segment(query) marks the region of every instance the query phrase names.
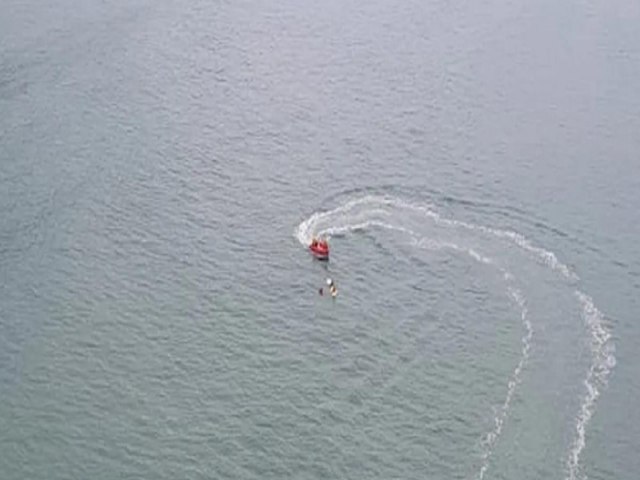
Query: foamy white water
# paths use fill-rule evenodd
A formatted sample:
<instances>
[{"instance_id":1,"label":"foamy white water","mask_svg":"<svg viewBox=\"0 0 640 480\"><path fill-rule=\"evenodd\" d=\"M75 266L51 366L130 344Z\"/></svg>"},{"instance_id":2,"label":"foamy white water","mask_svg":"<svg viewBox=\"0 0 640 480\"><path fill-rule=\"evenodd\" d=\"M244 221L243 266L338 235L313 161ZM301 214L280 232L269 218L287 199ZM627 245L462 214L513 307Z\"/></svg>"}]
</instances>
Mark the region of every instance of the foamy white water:
<instances>
[{"instance_id":1,"label":"foamy white water","mask_svg":"<svg viewBox=\"0 0 640 480\"><path fill-rule=\"evenodd\" d=\"M437 240L424 236L403 225L402 214L408 212L417 212L426 219L441 227L478 233L486 237L491 237L511 243L546 267L554 271L572 285L580 280L578 275L557 258L556 254L536 245L523 235L515 231L499 229L444 217L432 206L415 204L389 196L370 195L350 200L335 209L313 214L297 227L296 236L303 245L307 244L312 235L337 235L369 228L379 228L395 230L409 234L413 244L418 247L432 249L447 249L468 255L479 262L490 265L496 261L480 254L474 246L463 246L454 242ZM592 362L583 383L586 390L576 419L574 438L567 452L567 480L579 479L580 465L580 456L585 446L587 426L596 409L597 400L615 363L614 346L603 315L588 295L576 289L576 296L590 339ZM524 328L520 358L507 383L506 395L494 418L494 428L486 434L482 442L481 465L476 478L483 479L490 466L490 460L508 417L511 403L522 377L532 345L533 327L529 319L525 296L521 290L509 285L508 290L509 296L521 309L520 319ZM506 283L515 281L513 274L496 264L501 270Z\"/></svg>"},{"instance_id":2,"label":"foamy white water","mask_svg":"<svg viewBox=\"0 0 640 480\"><path fill-rule=\"evenodd\" d=\"M507 392L503 404L499 409L494 419L494 429L487 433L483 441L484 450L482 454L482 463L477 478L482 480L488 469L491 456L496 443L502 434L503 427L508 415L513 397L518 386L522 380L522 372L528 359L533 335L533 327L527 316L528 311L525 298L521 291L516 288L509 286L508 291L511 298L519 307L521 311L521 321L526 332L522 338L522 347L519 361L507 383ZM504 278L509 280L513 280L513 276L505 271Z\"/></svg>"},{"instance_id":3,"label":"foamy white water","mask_svg":"<svg viewBox=\"0 0 640 480\"><path fill-rule=\"evenodd\" d=\"M586 393L577 416L574 440L567 459L567 480L575 480L581 477L579 460L586 443L586 428L595 411L598 398L616 362L614 353L615 347L611 339L611 335L605 326L605 320L603 314L595 305L592 298L577 289L575 294L582 308L582 315L590 335L590 347L593 360L584 382ZM586 474L581 476L586 479Z\"/></svg>"}]
</instances>

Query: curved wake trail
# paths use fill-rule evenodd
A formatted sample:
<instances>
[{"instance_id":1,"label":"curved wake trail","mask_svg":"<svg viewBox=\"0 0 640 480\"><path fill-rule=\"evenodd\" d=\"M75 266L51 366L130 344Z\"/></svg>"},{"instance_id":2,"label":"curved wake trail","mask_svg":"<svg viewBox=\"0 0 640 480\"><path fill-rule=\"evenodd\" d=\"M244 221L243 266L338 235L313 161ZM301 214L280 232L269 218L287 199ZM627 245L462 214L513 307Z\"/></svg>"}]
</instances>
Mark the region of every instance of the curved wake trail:
<instances>
[{"instance_id":1,"label":"curved wake trail","mask_svg":"<svg viewBox=\"0 0 640 480\"><path fill-rule=\"evenodd\" d=\"M498 229L443 217L431 206L414 204L389 196L370 195L351 200L332 210L315 213L296 228L296 237L305 247L313 235L337 235L376 227L404 232L411 236L416 246L428 248L449 248L466 254L483 263L491 264L492 260L484 257L472 248L464 248L452 243L435 241L425 237L419 238L413 230L402 225L394 224L394 213L409 211L416 212L440 226L479 233L486 237L505 240L539 261L543 265L560 274L564 279L573 284L581 279L552 252L535 245L523 235L515 231ZM576 480L582 478L580 471L580 457L586 443L586 428L596 408L597 400L616 362L614 354L615 349L602 312L595 306L593 299L578 289L574 290L590 339L591 363L584 382L586 393L581 402L575 425L575 435L568 452L566 463L566 480ZM477 478L482 480L489 466L490 457L503 429L516 388L521 381L521 376L530 352L533 328L527 316L528 311L523 293L509 285L508 290L511 299L521 308L521 319L525 329L520 359L508 382L506 397L494 420L494 427L483 439L484 450L481 465ZM513 281L513 276L502 268L505 281Z\"/></svg>"},{"instance_id":2,"label":"curved wake trail","mask_svg":"<svg viewBox=\"0 0 640 480\"><path fill-rule=\"evenodd\" d=\"M494 419L494 429L487 434L483 442L484 446L484 451L482 455L482 463L477 478L482 480L489 467L489 463L494 447L502 432L503 427L508 415L512 399L517 387L521 382L521 374L529 357L530 348L533 335L533 327L527 316L528 310L526 304L526 300L522 293L517 288L509 287L508 291L511 298L521 308L521 320L525 328L525 334L522 338L522 347L520 359L509 380L507 386L507 393L504 401L498 413ZM506 281L512 280L513 276L507 272L503 272Z\"/></svg>"},{"instance_id":3,"label":"curved wake trail","mask_svg":"<svg viewBox=\"0 0 640 480\"><path fill-rule=\"evenodd\" d=\"M591 297L576 289L575 294L582 307L582 315L591 335L590 341L593 360L584 383L587 393L581 404L575 428L575 437L567 460L568 480L575 480L581 478L586 478L586 475L581 476L579 463L580 455L586 444L586 428L595 410L597 400L600 395L600 388L605 386L609 375L616 362L614 353L615 349L611 339L611 335L604 326L604 319L602 313L596 308Z\"/></svg>"},{"instance_id":4,"label":"curved wake trail","mask_svg":"<svg viewBox=\"0 0 640 480\"><path fill-rule=\"evenodd\" d=\"M510 298L520 309L520 316L525 332L521 340L522 344L519 362L513 371L507 384L507 392L503 403L494 417L494 428L488 432L483 440L483 451L481 457L481 466L477 476L478 480L482 480L489 467L490 459L493 453L494 447L502 432L503 426L509 414L511 402L517 387L521 382L521 374L529 358L533 333L533 327L527 316L528 311L524 294L517 288L508 285L507 291ZM463 248L456 244L448 242L444 243L436 242L426 237L415 243L417 246L435 250L445 248L451 249L466 254L478 262L488 265L494 264L493 260L480 254L472 248ZM508 271L501 269L505 282L512 283L516 278Z\"/></svg>"}]
</instances>

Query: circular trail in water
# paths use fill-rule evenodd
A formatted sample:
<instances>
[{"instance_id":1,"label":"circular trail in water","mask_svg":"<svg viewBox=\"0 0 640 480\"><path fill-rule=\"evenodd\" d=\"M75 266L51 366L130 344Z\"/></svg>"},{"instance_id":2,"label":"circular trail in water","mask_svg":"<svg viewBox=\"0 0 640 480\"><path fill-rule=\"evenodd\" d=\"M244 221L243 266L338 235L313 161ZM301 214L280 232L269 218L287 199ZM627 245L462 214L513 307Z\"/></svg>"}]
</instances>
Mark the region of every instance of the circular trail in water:
<instances>
[{"instance_id":1,"label":"circular trail in water","mask_svg":"<svg viewBox=\"0 0 640 480\"><path fill-rule=\"evenodd\" d=\"M583 322L584 328L573 328L573 338L565 341L589 345L586 366L579 362L572 375L568 374L559 380L575 398L564 399L566 403L578 406L569 419L564 419L566 426L557 427L568 431L556 433L563 441L562 452L558 454L566 480L574 480L582 477L580 457L586 443L586 433L589 422L596 409L598 399L615 364L614 345L606 320L589 295L579 289L580 279L574 271L559 260L556 254L537 245L519 232L464 221L442 215L434 204L411 201L389 195L361 194L345 201L333 209L315 212L297 226L295 236L303 246L307 246L313 236L319 235L334 239L365 232L387 231L397 233L412 256L421 251L439 251L464 256L493 270L501 278L506 296L519 311L518 319L521 329L519 356L501 390L502 400L494 405L490 426L478 440L476 449L469 454L475 456L475 473L469 472L473 477L482 480L492 464L492 460L498 453L500 441L516 408L527 409L528 395L519 392L519 387L534 377L544 374L544 369L551 367L544 364L544 355L551 347L553 341L545 340L545 333L561 323L563 318L549 318L549 312L532 314L534 299L528 299L528 291L542 290L544 294L536 294L535 302L544 295L551 298L550 304L571 301ZM556 279L551 291L533 272L537 269L552 274ZM530 365L531 356L539 341L541 351L534 365ZM560 350L553 355L571 355L571 350L565 346L554 347ZM536 322L540 322L541 335L536 339ZM520 395L518 406L514 406L514 398ZM511 435L522 435L521 431Z\"/></svg>"}]
</instances>

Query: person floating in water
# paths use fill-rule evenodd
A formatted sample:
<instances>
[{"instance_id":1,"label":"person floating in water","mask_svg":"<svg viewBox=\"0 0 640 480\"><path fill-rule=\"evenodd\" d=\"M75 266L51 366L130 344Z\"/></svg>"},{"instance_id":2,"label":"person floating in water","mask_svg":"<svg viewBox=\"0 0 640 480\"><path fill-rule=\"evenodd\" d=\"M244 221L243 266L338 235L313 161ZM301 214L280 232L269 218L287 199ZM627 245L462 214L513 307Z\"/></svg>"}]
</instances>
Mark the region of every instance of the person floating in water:
<instances>
[{"instance_id":1,"label":"person floating in water","mask_svg":"<svg viewBox=\"0 0 640 480\"><path fill-rule=\"evenodd\" d=\"M331 295L334 299L337 295L337 288L335 284L331 278L327 278L326 283L327 283L328 291ZM319 290L319 294L322 295L324 294L324 290L325 289L321 288Z\"/></svg>"}]
</instances>

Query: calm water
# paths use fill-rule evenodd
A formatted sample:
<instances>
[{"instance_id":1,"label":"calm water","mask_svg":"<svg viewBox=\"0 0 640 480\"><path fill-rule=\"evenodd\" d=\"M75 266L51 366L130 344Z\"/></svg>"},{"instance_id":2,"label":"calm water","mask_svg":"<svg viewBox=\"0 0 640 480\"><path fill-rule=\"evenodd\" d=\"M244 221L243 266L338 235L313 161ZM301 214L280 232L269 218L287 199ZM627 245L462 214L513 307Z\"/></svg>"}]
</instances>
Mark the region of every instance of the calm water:
<instances>
[{"instance_id":1,"label":"calm water","mask_svg":"<svg viewBox=\"0 0 640 480\"><path fill-rule=\"evenodd\" d=\"M47 2L0 0L0 477L5 480L90 478L405 479L636 479L640 470L640 328L638 322L640 275L640 90L640 8L635 2L551 2L336 1L230 2L119 1ZM314 233L331 237L332 259L326 266L311 259L303 246ZM327 276L334 278L340 293L336 301L317 295Z\"/></svg>"}]
</instances>

